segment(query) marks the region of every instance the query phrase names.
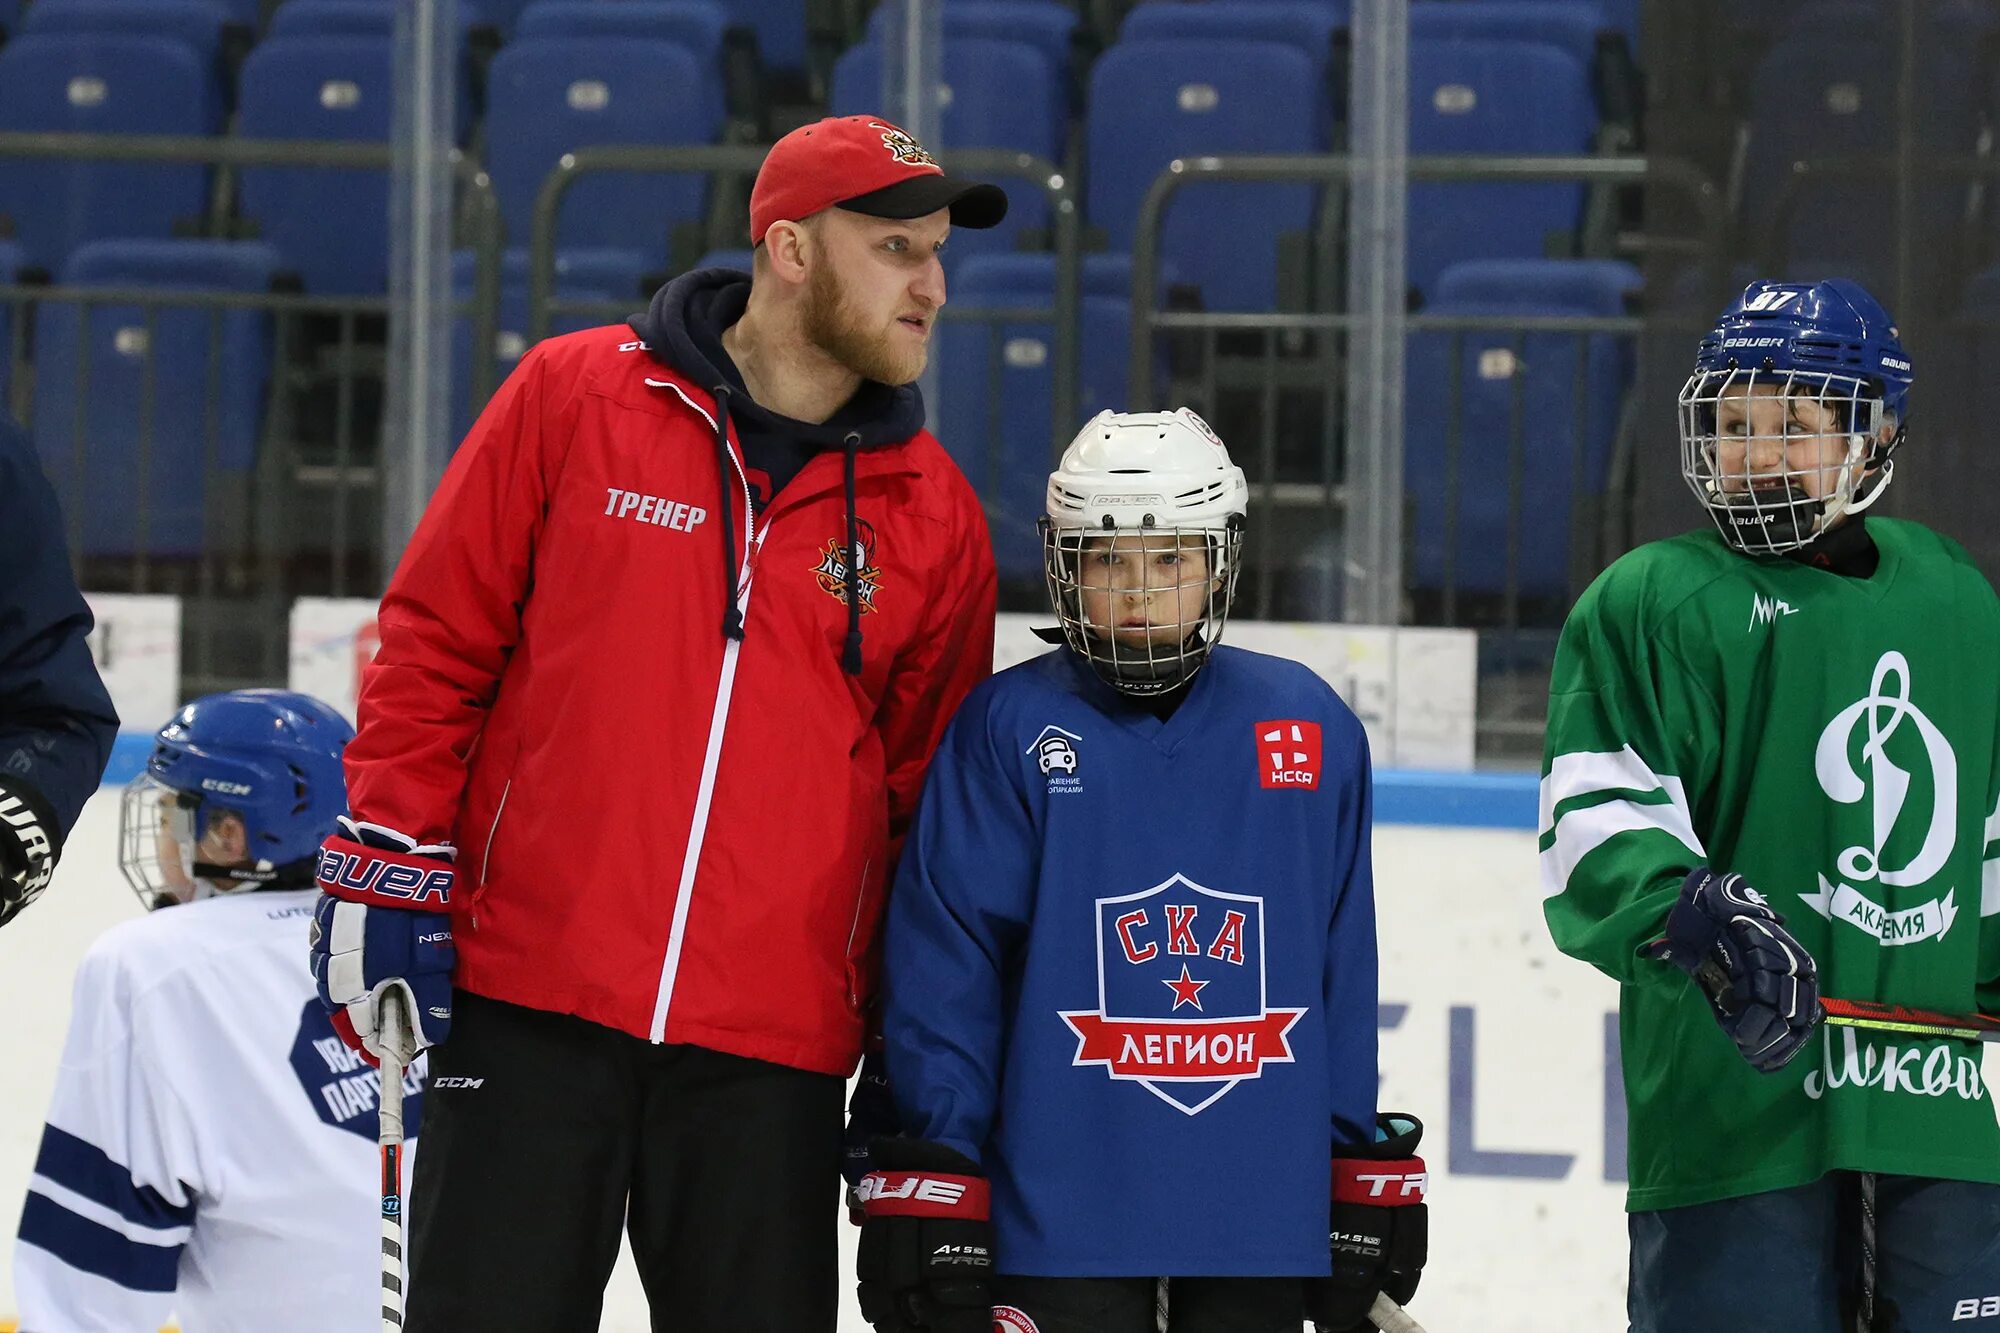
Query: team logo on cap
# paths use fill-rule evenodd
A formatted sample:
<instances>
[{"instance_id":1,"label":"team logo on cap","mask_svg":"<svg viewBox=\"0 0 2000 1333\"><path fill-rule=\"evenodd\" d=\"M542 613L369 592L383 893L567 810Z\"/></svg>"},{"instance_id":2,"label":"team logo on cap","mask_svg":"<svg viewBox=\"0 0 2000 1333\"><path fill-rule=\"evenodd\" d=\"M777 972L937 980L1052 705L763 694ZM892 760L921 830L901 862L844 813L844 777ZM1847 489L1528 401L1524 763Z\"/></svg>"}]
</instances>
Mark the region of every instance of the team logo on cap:
<instances>
[{"instance_id":1,"label":"team logo on cap","mask_svg":"<svg viewBox=\"0 0 2000 1333\"><path fill-rule=\"evenodd\" d=\"M855 570L863 614L876 612L875 598L881 584L881 572L876 562L876 534L870 522L856 519L859 538L853 552L852 563ZM834 537L826 542L821 550L822 560L813 572L819 587L845 606L847 602L849 556L840 540Z\"/></svg>"},{"instance_id":2,"label":"team logo on cap","mask_svg":"<svg viewBox=\"0 0 2000 1333\"><path fill-rule=\"evenodd\" d=\"M1209 890L1177 874L1149 891L1096 900L1098 1007L1094 1010L1058 1012L1078 1040L1073 1065L1103 1067L1112 1080L1134 1082L1188 1116L1198 1114L1245 1080L1259 1078L1265 1063L1292 1063L1287 1033L1306 1011L1302 1008L1270 1009L1266 997L1263 898Z\"/></svg>"},{"instance_id":3,"label":"team logo on cap","mask_svg":"<svg viewBox=\"0 0 2000 1333\"><path fill-rule=\"evenodd\" d=\"M880 122L870 122L870 127L883 131L882 142L900 164L942 169L938 162L906 132L895 126Z\"/></svg>"}]
</instances>

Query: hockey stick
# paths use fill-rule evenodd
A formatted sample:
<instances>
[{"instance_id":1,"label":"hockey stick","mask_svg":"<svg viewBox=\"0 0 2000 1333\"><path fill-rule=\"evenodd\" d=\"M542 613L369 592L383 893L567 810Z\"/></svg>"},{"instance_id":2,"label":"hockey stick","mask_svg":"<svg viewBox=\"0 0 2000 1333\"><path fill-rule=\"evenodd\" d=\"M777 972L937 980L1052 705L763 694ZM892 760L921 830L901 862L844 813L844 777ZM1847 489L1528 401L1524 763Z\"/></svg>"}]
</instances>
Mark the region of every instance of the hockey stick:
<instances>
[{"instance_id":1,"label":"hockey stick","mask_svg":"<svg viewBox=\"0 0 2000 1333\"><path fill-rule=\"evenodd\" d=\"M1983 1014L1958 1015L1869 1001L1822 998L1821 1004L1827 1024L1935 1038L1954 1038L1977 1041L2000 1041L2000 1019Z\"/></svg>"},{"instance_id":2,"label":"hockey stick","mask_svg":"<svg viewBox=\"0 0 2000 1333\"><path fill-rule=\"evenodd\" d=\"M1873 1172L1862 1172L1860 1178L1861 1239L1861 1274L1860 1307L1857 1318L1858 1333L1875 1333L1876 1258L1876 1178Z\"/></svg>"},{"instance_id":3,"label":"hockey stick","mask_svg":"<svg viewBox=\"0 0 2000 1333\"><path fill-rule=\"evenodd\" d=\"M1381 1333L1425 1333L1424 1329L1385 1294L1378 1293L1369 1312L1369 1319Z\"/></svg>"},{"instance_id":4,"label":"hockey stick","mask_svg":"<svg viewBox=\"0 0 2000 1333\"><path fill-rule=\"evenodd\" d=\"M404 1136L402 1086L405 1068L413 1057L415 1041L406 1008L404 990L393 985L382 995L379 1019L383 1050L381 1069L378 1143L380 1151L382 1239L382 1327L385 1333L401 1333L404 1310L403 1271L403 1220L401 1174L401 1152Z\"/></svg>"}]
</instances>

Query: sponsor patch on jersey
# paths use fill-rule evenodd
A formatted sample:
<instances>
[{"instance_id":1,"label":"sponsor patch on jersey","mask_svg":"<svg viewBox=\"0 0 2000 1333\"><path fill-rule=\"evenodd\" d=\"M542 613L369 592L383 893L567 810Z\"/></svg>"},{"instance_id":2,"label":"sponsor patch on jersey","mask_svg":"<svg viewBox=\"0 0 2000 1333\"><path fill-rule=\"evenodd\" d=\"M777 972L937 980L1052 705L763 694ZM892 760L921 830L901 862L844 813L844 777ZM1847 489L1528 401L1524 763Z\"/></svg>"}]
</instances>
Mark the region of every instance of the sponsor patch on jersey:
<instances>
[{"instance_id":1,"label":"sponsor patch on jersey","mask_svg":"<svg viewBox=\"0 0 2000 1333\"><path fill-rule=\"evenodd\" d=\"M993 1333L1040 1333L1038 1326L1032 1318L1015 1306L995 1306L993 1310Z\"/></svg>"},{"instance_id":2,"label":"sponsor patch on jersey","mask_svg":"<svg viewBox=\"0 0 2000 1333\"><path fill-rule=\"evenodd\" d=\"M851 555L844 548L844 538L829 538L821 550L821 562L812 570L819 587L844 606L847 602L847 582L850 559L856 572L863 615L877 611L875 601L883 579L877 561L877 543L875 529L865 520L857 520L858 541Z\"/></svg>"},{"instance_id":3,"label":"sponsor patch on jersey","mask_svg":"<svg viewBox=\"0 0 2000 1333\"><path fill-rule=\"evenodd\" d=\"M1259 1078L1265 1064L1294 1061L1286 1034L1307 1010L1300 1008L1272 1009L1267 1005L1263 898L1208 889L1178 874L1140 893L1097 899L1098 1008L1058 1013L1079 1041L1072 1065L1103 1068L1112 1080L1134 1082L1187 1115L1198 1114L1247 1079Z\"/></svg>"},{"instance_id":4,"label":"sponsor patch on jersey","mask_svg":"<svg viewBox=\"0 0 2000 1333\"><path fill-rule=\"evenodd\" d=\"M1316 790L1322 767L1322 735L1319 723L1302 720L1274 720L1255 724L1260 784L1265 789Z\"/></svg>"},{"instance_id":5,"label":"sponsor patch on jersey","mask_svg":"<svg viewBox=\"0 0 2000 1333\"><path fill-rule=\"evenodd\" d=\"M377 1141L381 1074L335 1034L330 1018L316 997L307 1001L300 1014L299 1028L288 1058L304 1095L323 1123L373 1142ZM429 1053L420 1053L403 1074L405 1137L416 1138L421 1121L422 1099L427 1080Z\"/></svg>"},{"instance_id":6,"label":"sponsor patch on jersey","mask_svg":"<svg viewBox=\"0 0 2000 1333\"><path fill-rule=\"evenodd\" d=\"M1044 727L1024 753L1033 758L1040 772L1047 780L1047 791L1051 794L1072 794L1081 792L1082 779L1079 775L1081 736L1051 724Z\"/></svg>"}]
</instances>

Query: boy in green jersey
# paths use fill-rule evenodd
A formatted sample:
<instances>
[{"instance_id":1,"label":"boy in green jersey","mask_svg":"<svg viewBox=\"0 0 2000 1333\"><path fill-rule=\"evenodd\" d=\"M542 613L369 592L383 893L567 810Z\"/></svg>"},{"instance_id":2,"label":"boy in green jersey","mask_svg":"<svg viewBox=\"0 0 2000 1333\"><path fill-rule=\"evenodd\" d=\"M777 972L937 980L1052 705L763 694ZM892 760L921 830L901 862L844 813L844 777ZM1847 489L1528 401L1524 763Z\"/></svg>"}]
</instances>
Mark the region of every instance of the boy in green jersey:
<instances>
[{"instance_id":1,"label":"boy in green jersey","mask_svg":"<svg viewBox=\"0 0 2000 1333\"><path fill-rule=\"evenodd\" d=\"M1959 546L1913 522L1863 515L1886 487L1904 431L1912 367L1886 311L1855 283L1752 283L1702 342L1679 406L1683 472L1716 528L1650 544L1621 557L1579 600L1562 633L1552 684L1540 818L1545 913L1556 944L1621 982L1621 1033L1629 1117L1630 1322L1633 1333L1823 1333L2000 1329L2000 1128L1974 1045L1820 1026L1820 994L1951 1011L2000 1011L2000 600Z\"/></svg>"}]
</instances>

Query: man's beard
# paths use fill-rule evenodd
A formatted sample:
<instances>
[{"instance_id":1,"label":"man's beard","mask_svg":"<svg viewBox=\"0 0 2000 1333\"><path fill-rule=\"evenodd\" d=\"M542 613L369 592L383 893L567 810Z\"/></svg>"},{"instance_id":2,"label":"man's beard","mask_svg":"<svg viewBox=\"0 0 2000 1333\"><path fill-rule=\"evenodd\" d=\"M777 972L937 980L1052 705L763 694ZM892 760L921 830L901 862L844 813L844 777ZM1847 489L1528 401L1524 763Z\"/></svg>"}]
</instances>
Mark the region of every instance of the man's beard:
<instances>
[{"instance_id":1,"label":"man's beard","mask_svg":"<svg viewBox=\"0 0 2000 1333\"><path fill-rule=\"evenodd\" d=\"M927 361L927 350L921 344L911 351L898 351L888 332L869 330L848 300L832 268L824 263L815 265L809 275L802 310L803 332L808 341L861 378L895 386L911 383L921 375Z\"/></svg>"}]
</instances>

